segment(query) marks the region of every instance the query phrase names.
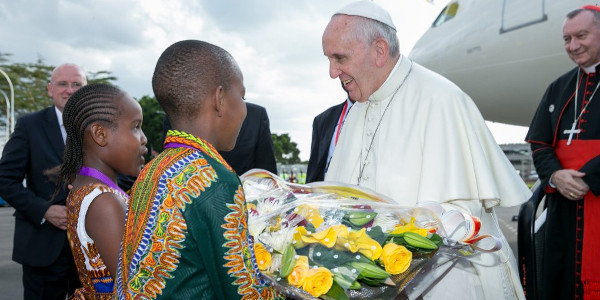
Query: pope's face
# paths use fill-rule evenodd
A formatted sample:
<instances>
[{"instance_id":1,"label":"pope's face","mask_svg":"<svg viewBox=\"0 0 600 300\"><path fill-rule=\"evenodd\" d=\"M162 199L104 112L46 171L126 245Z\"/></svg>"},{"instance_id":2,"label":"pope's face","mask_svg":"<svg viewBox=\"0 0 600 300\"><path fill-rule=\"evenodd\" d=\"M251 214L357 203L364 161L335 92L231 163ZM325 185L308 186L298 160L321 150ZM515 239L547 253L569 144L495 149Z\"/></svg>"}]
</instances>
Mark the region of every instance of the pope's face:
<instances>
[{"instance_id":1,"label":"pope's face","mask_svg":"<svg viewBox=\"0 0 600 300\"><path fill-rule=\"evenodd\" d=\"M597 24L594 20L594 14L589 11L583 11L571 19L566 20L563 27L563 36L565 49L570 58L578 65L581 67L589 67L594 65L600 61L600 24Z\"/></svg>"},{"instance_id":2,"label":"pope's face","mask_svg":"<svg viewBox=\"0 0 600 300\"><path fill-rule=\"evenodd\" d=\"M360 102L366 102L369 96L375 92L380 86L376 81L377 76L374 76L378 71L375 64L376 54L374 45L368 43L356 38L356 35L352 33L352 20L350 16L344 15L339 15L332 18L323 35L322 42L324 55L328 58L330 66L329 67L330 77L334 79L339 78L350 99Z\"/></svg>"}]
</instances>

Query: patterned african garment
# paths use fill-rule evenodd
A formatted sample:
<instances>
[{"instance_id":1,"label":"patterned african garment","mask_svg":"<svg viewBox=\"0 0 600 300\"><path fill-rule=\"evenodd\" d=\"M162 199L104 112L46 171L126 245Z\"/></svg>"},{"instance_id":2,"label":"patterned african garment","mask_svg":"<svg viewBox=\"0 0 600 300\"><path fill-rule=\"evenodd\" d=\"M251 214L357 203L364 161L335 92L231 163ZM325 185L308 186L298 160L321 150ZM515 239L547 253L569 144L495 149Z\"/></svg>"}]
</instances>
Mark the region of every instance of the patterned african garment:
<instances>
[{"instance_id":1,"label":"patterned african garment","mask_svg":"<svg viewBox=\"0 0 600 300\"><path fill-rule=\"evenodd\" d=\"M245 199L240 180L218 153L209 143L192 135L177 131L168 131L165 143L165 150L149 163L142 171L133 187L120 259L117 282L117 294L119 299L271 299L278 297L272 288L264 286L260 279L253 251L253 243L247 233L247 215Z\"/></svg>"},{"instance_id":2,"label":"patterned african garment","mask_svg":"<svg viewBox=\"0 0 600 300\"><path fill-rule=\"evenodd\" d=\"M93 200L101 194L106 193L113 193L126 204L128 199L124 197L122 193L104 184L96 183L87 185L73 192L69 193L66 203L67 207L67 235L82 286L74 294L70 299L113 299L114 282L113 277L109 272L100 256L94 242L89 236L86 231L85 224L85 220L88 209Z\"/></svg>"}]
</instances>

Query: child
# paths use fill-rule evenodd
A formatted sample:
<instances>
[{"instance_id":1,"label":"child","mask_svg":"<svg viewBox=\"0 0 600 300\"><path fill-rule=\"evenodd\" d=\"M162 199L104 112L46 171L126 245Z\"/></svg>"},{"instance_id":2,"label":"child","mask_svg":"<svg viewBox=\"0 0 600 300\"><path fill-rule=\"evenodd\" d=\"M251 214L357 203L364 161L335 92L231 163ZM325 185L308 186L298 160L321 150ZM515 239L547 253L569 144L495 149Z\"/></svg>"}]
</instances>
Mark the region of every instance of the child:
<instances>
[{"instance_id":1,"label":"child","mask_svg":"<svg viewBox=\"0 0 600 300\"><path fill-rule=\"evenodd\" d=\"M244 194L239 178L216 150L228 151L233 148L246 112L244 100L245 90L241 71L232 56L222 48L202 41L188 40L175 43L166 49L158 60L152 80L155 96L167 115L174 130L168 131L165 141L165 150L149 163L140 174L133 188L128 211L117 280L117 294L120 299L254 299L275 297L273 289L261 286L257 274L258 269L247 232L247 215Z\"/></svg>"},{"instance_id":2,"label":"child","mask_svg":"<svg viewBox=\"0 0 600 300\"><path fill-rule=\"evenodd\" d=\"M67 200L67 234L82 285L74 294L75 299L112 299L120 244L124 227L126 204L128 197L116 184L117 174L137 176L143 166L147 140L141 128L143 118L140 105L124 92L115 87L105 84L91 84L81 88L71 96L64 109L63 120L67 135L63 164L60 169L60 183L73 185Z\"/></svg>"}]
</instances>

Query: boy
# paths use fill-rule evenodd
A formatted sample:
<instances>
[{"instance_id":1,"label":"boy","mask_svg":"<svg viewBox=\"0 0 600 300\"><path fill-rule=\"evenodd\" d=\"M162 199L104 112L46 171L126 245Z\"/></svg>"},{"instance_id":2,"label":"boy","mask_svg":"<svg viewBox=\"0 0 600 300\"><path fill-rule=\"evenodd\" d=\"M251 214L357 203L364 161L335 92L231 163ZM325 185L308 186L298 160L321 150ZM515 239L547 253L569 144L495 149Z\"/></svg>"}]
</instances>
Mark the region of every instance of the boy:
<instances>
[{"instance_id":1,"label":"boy","mask_svg":"<svg viewBox=\"0 0 600 300\"><path fill-rule=\"evenodd\" d=\"M257 269L252 242L247 235L247 215L244 194L239 178L216 151L232 149L246 114L242 73L232 56L222 48L202 41L188 40L175 43L164 51L157 63L152 82L155 95L168 117L173 129L168 132L165 141L165 150L144 168L132 190L118 272L117 293L120 299L145 298L162 298L201 299L272 298L276 296L271 288L258 286Z\"/></svg>"}]
</instances>

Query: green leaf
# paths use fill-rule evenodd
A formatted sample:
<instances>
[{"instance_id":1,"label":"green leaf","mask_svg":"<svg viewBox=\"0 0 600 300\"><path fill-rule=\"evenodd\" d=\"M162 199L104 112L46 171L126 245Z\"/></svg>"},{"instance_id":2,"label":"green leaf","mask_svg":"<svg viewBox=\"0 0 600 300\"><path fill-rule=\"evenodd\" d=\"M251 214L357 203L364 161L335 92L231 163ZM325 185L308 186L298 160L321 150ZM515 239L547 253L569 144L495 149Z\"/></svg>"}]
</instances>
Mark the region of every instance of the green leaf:
<instances>
[{"instance_id":1,"label":"green leaf","mask_svg":"<svg viewBox=\"0 0 600 300\"><path fill-rule=\"evenodd\" d=\"M330 289L326 294L321 296L322 299L331 300L349 300L349 298L346 294L344 290L339 284L334 281L331 288Z\"/></svg>"},{"instance_id":2,"label":"green leaf","mask_svg":"<svg viewBox=\"0 0 600 300\"><path fill-rule=\"evenodd\" d=\"M331 269L342 265L347 262L352 260L356 256L349 252L336 250L332 248L328 248L319 244L315 244L311 245L312 249L312 253L309 257L312 263L322 266L326 268Z\"/></svg>"},{"instance_id":3,"label":"green leaf","mask_svg":"<svg viewBox=\"0 0 600 300\"><path fill-rule=\"evenodd\" d=\"M290 243L286 248L283 254L282 259L282 263L281 267L279 271L281 277L286 278L292 271L296 263L296 252L294 247Z\"/></svg>"},{"instance_id":4,"label":"green leaf","mask_svg":"<svg viewBox=\"0 0 600 300\"><path fill-rule=\"evenodd\" d=\"M431 242L432 240L439 248L442 245L443 241L442 237L435 233L433 233L430 238Z\"/></svg>"},{"instance_id":5,"label":"green leaf","mask_svg":"<svg viewBox=\"0 0 600 300\"><path fill-rule=\"evenodd\" d=\"M370 230L367 231L367 233L370 237L376 241L381 245L384 243L387 237L387 234L383 232L381 227L379 226L373 226L375 227L371 227Z\"/></svg>"}]
</instances>

